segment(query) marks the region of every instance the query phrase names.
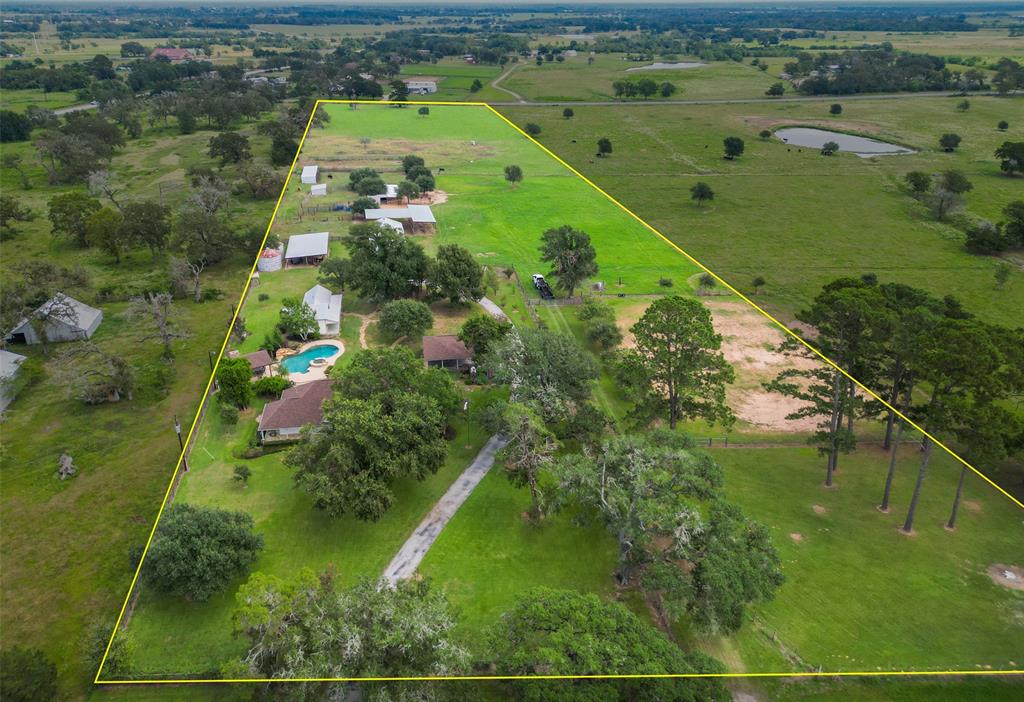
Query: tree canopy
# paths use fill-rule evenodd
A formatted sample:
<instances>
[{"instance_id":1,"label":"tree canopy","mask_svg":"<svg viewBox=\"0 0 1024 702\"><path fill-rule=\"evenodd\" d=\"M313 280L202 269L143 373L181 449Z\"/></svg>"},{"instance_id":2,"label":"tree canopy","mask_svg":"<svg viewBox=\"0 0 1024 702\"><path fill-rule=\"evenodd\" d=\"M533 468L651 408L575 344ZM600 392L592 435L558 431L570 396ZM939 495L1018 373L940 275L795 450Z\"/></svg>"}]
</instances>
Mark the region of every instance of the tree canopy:
<instances>
[{"instance_id":1,"label":"tree canopy","mask_svg":"<svg viewBox=\"0 0 1024 702\"><path fill-rule=\"evenodd\" d=\"M405 296L416 289L427 276L428 259L420 245L404 236L376 223L353 225L343 240L348 251L351 267L348 284L352 290L372 300L385 301Z\"/></svg>"},{"instance_id":2,"label":"tree canopy","mask_svg":"<svg viewBox=\"0 0 1024 702\"><path fill-rule=\"evenodd\" d=\"M587 279L597 274L599 269L596 259L596 252L587 233L567 225L549 229L542 234L541 259L551 264L549 275L555 278L559 286L567 291L568 296L572 297L577 287Z\"/></svg>"}]
</instances>

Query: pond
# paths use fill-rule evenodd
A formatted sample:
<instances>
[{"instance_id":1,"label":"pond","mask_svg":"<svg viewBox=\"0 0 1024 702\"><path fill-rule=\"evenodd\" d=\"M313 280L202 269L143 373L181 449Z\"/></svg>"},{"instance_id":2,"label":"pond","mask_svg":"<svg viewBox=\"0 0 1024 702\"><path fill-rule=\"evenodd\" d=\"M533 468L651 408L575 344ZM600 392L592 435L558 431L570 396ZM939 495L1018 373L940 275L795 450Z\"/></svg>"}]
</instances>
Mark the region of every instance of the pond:
<instances>
[{"instance_id":1,"label":"pond","mask_svg":"<svg viewBox=\"0 0 1024 702\"><path fill-rule=\"evenodd\" d=\"M819 149L827 142L832 141L839 145L839 150L852 153L863 158L867 158L880 155L891 155L913 153L912 149L889 143L868 138L820 129L799 127L778 129L774 135L789 145Z\"/></svg>"},{"instance_id":2,"label":"pond","mask_svg":"<svg viewBox=\"0 0 1024 702\"><path fill-rule=\"evenodd\" d=\"M702 67L707 64L699 62L686 62L664 63L654 63L644 66L635 67L627 69L627 72L640 71L668 70L687 69L692 69Z\"/></svg>"},{"instance_id":3,"label":"pond","mask_svg":"<svg viewBox=\"0 0 1024 702\"><path fill-rule=\"evenodd\" d=\"M324 359L332 357L338 353L339 348L333 345L317 345L306 349L300 353L286 357L281 362L281 366L290 373L303 373L307 372L312 362L316 359Z\"/></svg>"}]
</instances>

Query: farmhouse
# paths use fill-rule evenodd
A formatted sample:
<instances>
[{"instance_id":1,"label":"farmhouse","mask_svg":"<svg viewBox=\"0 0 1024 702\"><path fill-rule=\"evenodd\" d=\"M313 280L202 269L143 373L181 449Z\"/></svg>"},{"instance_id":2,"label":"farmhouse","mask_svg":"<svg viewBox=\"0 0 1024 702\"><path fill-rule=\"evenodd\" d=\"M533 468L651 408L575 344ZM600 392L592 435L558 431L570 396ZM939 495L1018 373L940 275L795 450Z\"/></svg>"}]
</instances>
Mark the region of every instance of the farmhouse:
<instances>
[{"instance_id":1,"label":"farmhouse","mask_svg":"<svg viewBox=\"0 0 1024 702\"><path fill-rule=\"evenodd\" d=\"M398 186L395 184L386 184L386 189L385 193L371 196L374 201L379 205L392 202L400 199L398 191Z\"/></svg>"},{"instance_id":2,"label":"farmhouse","mask_svg":"<svg viewBox=\"0 0 1024 702\"><path fill-rule=\"evenodd\" d=\"M270 369L274 362L274 360L264 348L257 351L243 356L249 362L252 369L253 376L259 378L269 374Z\"/></svg>"},{"instance_id":3,"label":"farmhouse","mask_svg":"<svg viewBox=\"0 0 1024 702\"><path fill-rule=\"evenodd\" d=\"M450 369L459 369L473 366L472 354L465 344L455 335L440 335L436 336L424 336L422 345L424 361L428 367L434 367Z\"/></svg>"},{"instance_id":4,"label":"farmhouse","mask_svg":"<svg viewBox=\"0 0 1024 702\"><path fill-rule=\"evenodd\" d=\"M323 419L322 405L331 395L331 380L326 378L294 386L283 391L280 399L266 404L259 419L258 435L262 444L298 440L302 427L308 425L319 425Z\"/></svg>"},{"instance_id":5,"label":"farmhouse","mask_svg":"<svg viewBox=\"0 0 1024 702\"><path fill-rule=\"evenodd\" d=\"M15 393L12 385L20 369L21 364L27 359L24 356L0 349L0 414L10 405L13 400Z\"/></svg>"},{"instance_id":6,"label":"farmhouse","mask_svg":"<svg viewBox=\"0 0 1024 702\"><path fill-rule=\"evenodd\" d=\"M318 232L291 236L288 241L285 256L285 260L288 265L319 265L328 254L329 250L329 232Z\"/></svg>"},{"instance_id":7,"label":"farmhouse","mask_svg":"<svg viewBox=\"0 0 1024 702\"><path fill-rule=\"evenodd\" d=\"M418 79L404 80L411 94L429 94L437 92L437 84L435 80Z\"/></svg>"},{"instance_id":8,"label":"farmhouse","mask_svg":"<svg viewBox=\"0 0 1024 702\"><path fill-rule=\"evenodd\" d=\"M60 342L87 339L92 337L102 320L103 314L101 310L92 307L63 294L59 293L35 310L33 317L42 322L46 342ZM42 343L43 339L29 319L25 317L5 336L5 341L12 343L34 344Z\"/></svg>"},{"instance_id":9,"label":"farmhouse","mask_svg":"<svg viewBox=\"0 0 1024 702\"><path fill-rule=\"evenodd\" d=\"M339 334L342 308L342 294L334 294L328 289L321 285L317 284L307 291L303 297L303 302L312 309L319 327L319 331L322 336L333 336Z\"/></svg>"},{"instance_id":10,"label":"farmhouse","mask_svg":"<svg viewBox=\"0 0 1024 702\"><path fill-rule=\"evenodd\" d=\"M436 220L430 207L426 205L409 205L404 207L367 209L365 213L365 219L378 221L385 219L390 219L402 222L404 228L407 233L417 234L432 233L436 226Z\"/></svg>"},{"instance_id":11,"label":"farmhouse","mask_svg":"<svg viewBox=\"0 0 1024 702\"><path fill-rule=\"evenodd\" d=\"M149 59L166 59L170 61L186 61L191 60L196 57L190 50L181 48L156 48L151 53Z\"/></svg>"},{"instance_id":12,"label":"farmhouse","mask_svg":"<svg viewBox=\"0 0 1024 702\"><path fill-rule=\"evenodd\" d=\"M315 165L310 165L308 166L304 166L301 173L301 183L310 185L318 183L319 168Z\"/></svg>"}]
</instances>

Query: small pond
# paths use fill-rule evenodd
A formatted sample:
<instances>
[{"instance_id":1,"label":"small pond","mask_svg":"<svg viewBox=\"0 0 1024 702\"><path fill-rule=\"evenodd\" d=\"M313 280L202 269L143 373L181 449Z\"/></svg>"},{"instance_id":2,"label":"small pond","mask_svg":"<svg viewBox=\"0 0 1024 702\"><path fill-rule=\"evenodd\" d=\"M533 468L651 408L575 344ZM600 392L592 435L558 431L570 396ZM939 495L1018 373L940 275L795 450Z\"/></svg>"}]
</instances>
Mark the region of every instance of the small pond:
<instances>
[{"instance_id":1,"label":"small pond","mask_svg":"<svg viewBox=\"0 0 1024 702\"><path fill-rule=\"evenodd\" d=\"M692 69L702 67L707 64L699 62L686 62L664 63L659 62L643 66L628 68L626 72L641 71L667 70Z\"/></svg>"},{"instance_id":2,"label":"small pond","mask_svg":"<svg viewBox=\"0 0 1024 702\"><path fill-rule=\"evenodd\" d=\"M891 155L909 153L913 153L912 149L897 145L864 137L852 135L815 128L795 127L776 130L774 135L789 145L819 149L827 142L831 141L839 144L839 151L850 152L863 158L867 158L880 155Z\"/></svg>"},{"instance_id":3,"label":"small pond","mask_svg":"<svg viewBox=\"0 0 1024 702\"><path fill-rule=\"evenodd\" d=\"M325 359L333 356L338 353L339 348L333 345L318 345L309 348L297 354L289 356L283 359L280 364L285 369L290 373L303 373L307 372L311 363L315 359Z\"/></svg>"}]
</instances>

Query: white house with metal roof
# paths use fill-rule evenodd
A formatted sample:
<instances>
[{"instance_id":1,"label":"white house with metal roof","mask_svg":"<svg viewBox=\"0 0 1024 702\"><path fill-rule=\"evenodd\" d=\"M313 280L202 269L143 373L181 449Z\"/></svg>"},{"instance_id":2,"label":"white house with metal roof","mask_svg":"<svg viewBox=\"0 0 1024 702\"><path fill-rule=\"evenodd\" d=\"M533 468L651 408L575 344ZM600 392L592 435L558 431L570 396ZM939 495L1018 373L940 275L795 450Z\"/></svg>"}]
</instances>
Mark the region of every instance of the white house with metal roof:
<instances>
[{"instance_id":1,"label":"white house with metal roof","mask_svg":"<svg viewBox=\"0 0 1024 702\"><path fill-rule=\"evenodd\" d=\"M310 185L318 183L318 177L319 169L317 165L310 165L308 166L304 166L301 173L301 183Z\"/></svg>"},{"instance_id":2,"label":"white house with metal roof","mask_svg":"<svg viewBox=\"0 0 1024 702\"><path fill-rule=\"evenodd\" d=\"M318 265L329 253L329 232L317 232L291 236L288 240L285 255L285 260L288 265Z\"/></svg>"},{"instance_id":3,"label":"white house with metal roof","mask_svg":"<svg viewBox=\"0 0 1024 702\"><path fill-rule=\"evenodd\" d=\"M31 316L42 323L42 331L47 342L59 342L79 340L91 338L103 319L102 311L61 293L57 293L34 312ZM23 318L5 337L5 341L12 343L36 344L42 343L43 339L29 318Z\"/></svg>"},{"instance_id":4,"label":"white house with metal roof","mask_svg":"<svg viewBox=\"0 0 1024 702\"><path fill-rule=\"evenodd\" d=\"M307 291L303 297L303 302L312 309L319 327L319 331L322 336L333 336L339 334L342 309L342 294L335 294L324 286L317 284Z\"/></svg>"}]
</instances>

